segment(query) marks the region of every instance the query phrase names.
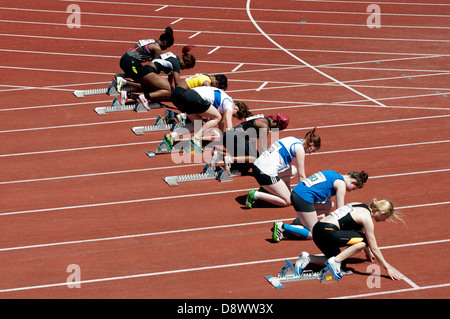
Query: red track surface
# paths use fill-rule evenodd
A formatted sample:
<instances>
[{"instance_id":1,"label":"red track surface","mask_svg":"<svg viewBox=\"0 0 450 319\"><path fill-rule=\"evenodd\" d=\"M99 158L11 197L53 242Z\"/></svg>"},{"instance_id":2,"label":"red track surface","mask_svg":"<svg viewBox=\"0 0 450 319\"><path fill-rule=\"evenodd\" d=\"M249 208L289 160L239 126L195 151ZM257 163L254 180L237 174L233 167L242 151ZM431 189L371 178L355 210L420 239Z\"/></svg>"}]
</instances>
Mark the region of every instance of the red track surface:
<instances>
[{"instance_id":1,"label":"red track surface","mask_svg":"<svg viewBox=\"0 0 450 319\"><path fill-rule=\"evenodd\" d=\"M444 0L380 3L382 28L372 30L366 26L368 2L335 1L248 1L252 18L273 43L254 26L246 9L247 1L165 1L152 4L143 0L136 0L131 4L120 1L4 1L0 4L1 104L0 191L2 195L0 214L0 298L281 298L448 298L449 292L448 271L449 241L444 215L449 212L450 98L450 5ZM323 142L322 150L306 158L307 175L326 168L345 173L351 170L366 170L371 175L364 189L348 194L345 200L369 202L373 197L390 199L405 216L406 225L391 223L376 224L377 240L387 260L409 280L392 282L382 271L381 288L368 288L366 281L371 273L362 253L351 260L350 266L358 273L331 285L322 285L316 280L286 284L286 289L276 291L263 277L277 274L286 257L294 261L300 252L320 253L312 241L287 240L272 244L270 230L273 220L289 220L296 215L292 207L278 208L261 204L249 211L242 207L247 191L257 186L252 176L242 176L227 184L214 181L189 182L171 188L161 179L166 176L201 172L203 163L173 163L169 155L149 159L144 152L157 148L163 132L134 136L131 127L152 124L160 109L144 113L120 112L98 116L93 108L110 105L112 97L100 95L78 99L71 94L75 90L105 88L118 67L119 57L138 39L157 37L168 24L174 28L176 41L171 50L179 55L182 45L195 44L196 67L182 76L198 72L226 74L230 82L228 93L235 99L245 101L254 112L270 114L281 110L291 117L290 127L279 136L303 136L311 127L317 127ZM68 28L66 7L73 2L81 6L81 28ZM81 288L67 288L68 265L77 264L81 271ZM336 81L303 64L302 60Z\"/></svg>"}]
</instances>

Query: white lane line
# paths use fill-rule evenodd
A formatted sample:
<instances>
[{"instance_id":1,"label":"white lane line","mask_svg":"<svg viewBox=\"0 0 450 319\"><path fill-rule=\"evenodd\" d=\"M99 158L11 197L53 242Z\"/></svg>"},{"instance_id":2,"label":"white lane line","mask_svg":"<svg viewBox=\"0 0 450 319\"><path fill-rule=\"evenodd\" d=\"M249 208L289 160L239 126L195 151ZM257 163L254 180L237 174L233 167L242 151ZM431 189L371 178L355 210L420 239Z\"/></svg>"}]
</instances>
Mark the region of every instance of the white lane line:
<instances>
[{"instance_id":1,"label":"white lane line","mask_svg":"<svg viewBox=\"0 0 450 319\"><path fill-rule=\"evenodd\" d=\"M209 55L215 52L221 48L222 47L218 46L216 47L212 50L207 53Z\"/></svg>"},{"instance_id":2,"label":"white lane line","mask_svg":"<svg viewBox=\"0 0 450 319\"><path fill-rule=\"evenodd\" d=\"M48 284L2 289L1 288L0 293L12 292L55 287L60 287L70 285L95 283L130 279L166 275L170 275L198 271L218 269L263 264L283 261L287 258L278 258L274 259L260 260L228 264L217 265L183 269L178 269L158 272L129 275L84 280L68 283L68 282ZM413 288L390 291L386 291L378 293L383 294L395 293L420 289L429 289L439 287L445 287L450 285L450 284L442 284L440 285L426 286L418 288ZM372 294L338 297L339 298L355 298L359 296L368 296L377 294L377 293L372 293ZM422 245L428 245L426 241L421 243L415 243ZM293 257L288 257L288 259L294 259L299 257L297 255ZM444 240L446 243L448 240ZM398 246L402 248L402 245ZM379 248L383 250L383 247Z\"/></svg>"},{"instance_id":3,"label":"white lane line","mask_svg":"<svg viewBox=\"0 0 450 319\"><path fill-rule=\"evenodd\" d=\"M292 221L292 216L291 218L260 221L256 221L245 223L222 225L201 227L184 229L170 230L166 230L161 232L157 232L136 234L117 236L69 241L59 242L11 247L0 248L0 252L9 251L29 249L77 244L81 244L105 241L126 239L156 236L162 236L168 234L177 234L181 233L214 230L227 228L242 227L263 224L270 224L276 221ZM439 202L437 203L430 203L400 207L396 207L397 210L402 210L406 209L430 207L431 206L448 205L450 202ZM414 243L410 244L406 244L389 246L384 247L384 249L391 249L401 247L407 247L420 245L424 243ZM433 244L446 242L450 240L429 241L428 244Z\"/></svg>"},{"instance_id":4,"label":"white lane line","mask_svg":"<svg viewBox=\"0 0 450 319\"><path fill-rule=\"evenodd\" d=\"M269 82L265 81L267 82L262 83L256 90L257 92L262 90Z\"/></svg>"},{"instance_id":5,"label":"white lane line","mask_svg":"<svg viewBox=\"0 0 450 319\"><path fill-rule=\"evenodd\" d=\"M224 194L240 192L248 192L248 189L237 189L231 190L217 192L201 193L178 195L157 197L149 198L126 200L119 201L77 205L48 208L35 209L29 210L8 212L0 213L0 216L18 215L35 213L48 212L52 212L62 210L67 210L97 207L132 204L146 202L150 202L162 200L170 200L182 198L207 196ZM444 169L440 170L421 172L417 172L398 174L388 175L384 175L383 178L401 176L424 174L447 172L450 169ZM374 176L370 178L382 178ZM447 204L450 202L441 202Z\"/></svg>"}]
</instances>

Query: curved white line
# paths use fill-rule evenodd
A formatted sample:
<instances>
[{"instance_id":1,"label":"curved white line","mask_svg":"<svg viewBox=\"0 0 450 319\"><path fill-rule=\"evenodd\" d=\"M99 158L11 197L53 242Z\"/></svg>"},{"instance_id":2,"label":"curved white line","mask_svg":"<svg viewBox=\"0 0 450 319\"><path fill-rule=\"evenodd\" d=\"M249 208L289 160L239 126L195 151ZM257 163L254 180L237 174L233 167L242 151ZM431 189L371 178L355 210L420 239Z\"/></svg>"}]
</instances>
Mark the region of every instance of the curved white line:
<instances>
[{"instance_id":1,"label":"curved white line","mask_svg":"<svg viewBox=\"0 0 450 319\"><path fill-rule=\"evenodd\" d=\"M246 6L246 10L249 18L253 25L257 28L260 33L281 50L283 51L301 63L318 73L338 84L357 94L374 103L385 108L387 106L378 101L358 91L338 80L321 71L295 55L280 45L267 35L259 26L253 18L250 9L250 4L251 0L247 0Z\"/></svg>"}]
</instances>

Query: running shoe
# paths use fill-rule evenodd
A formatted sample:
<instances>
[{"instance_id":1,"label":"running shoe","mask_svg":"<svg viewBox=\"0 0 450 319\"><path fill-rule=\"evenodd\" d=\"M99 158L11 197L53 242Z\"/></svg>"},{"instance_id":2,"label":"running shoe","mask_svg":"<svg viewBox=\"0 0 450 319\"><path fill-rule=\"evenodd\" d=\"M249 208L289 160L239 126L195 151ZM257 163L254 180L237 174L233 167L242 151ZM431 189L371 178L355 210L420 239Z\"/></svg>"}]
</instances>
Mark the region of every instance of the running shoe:
<instances>
[{"instance_id":1,"label":"running shoe","mask_svg":"<svg viewBox=\"0 0 450 319\"><path fill-rule=\"evenodd\" d=\"M309 253L305 252L302 252L299 257L295 264L295 269L299 275L302 273L302 272L310 262L310 260Z\"/></svg>"},{"instance_id":2,"label":"running shoe","mask_svg":"<svg viewBox=\"0 0 450 319\"><path fill-rule=\"evenodd\" d=\"M224 157L224 165L225 169L230 176L231 174L231 170L232 160L231 156L227 156L229 155L225 156Z\"/></svg>"},{"instance_id":3,"label":"running shoe","mask_svg":"<svg viewBox=\"0 0 450 319\"><path fill-rule=\"evenodd\" d=\"M257 191L253 190L250 190L247 196L246 200L246 204L247 208L251 209L256 201L255 197L254 199L254 193Z\"/></svg>"},{"instance_id":4,"label":"running shoe","mask_svg":"<svg viewBox=\"0 0 450 319\"><path fill-rule=\"evenodd\" d=\"M174 140L170 133L168 133L164 135L163 140L166 144L168 146L169 150L173 150L172 149L174 145Z\"/></svg>"},{"instance_id":5,"label":"running shoe","mask_svg":"<svg viewBox=\"0 0 450 319\"><path fill-rule=\"evenodd\" d=\"M185 126L186 122L186 114L182 113L180 113L176 115L176 117L181 126Z\"/></svg>"},{"instance_id":6,"label":"running shoe","mask_svg":"<svg viewBox=\"0 0 450 319\"><path fill-rule=\"evenodd\" d=\"M272 235L272 239L276 242L280 242L283 238L284 231L283 226L283 222L277 221L275 222L274 222L272 230L273 231Z\"/></svg>"},{"instance_id":7,"label":"running shoe","mask_svg":"<svg viewBox=\"0 0 450 319\"><path fill-rule=\"evenodd\" d=\"M341 272L341 263L335 261L335 257L330 257L325 263L332 271L334 276L336 279L337 280L341 279L343 276Z\"/></svg>"},{"instance_id":8,"label":"running shoe","mask_svg":"<svg viewBox=\"0 0 450 319\"><path fill-rule=\"evenodd\" d=\"M140 94L138 98L138 99L143 106L148 110L150 110L151 109L149 105L148 101L144 94Z\"/></svg>"},{"instance_id":9,"label":"running shoe","mask_svg":"<svg viewBox=\"0 0 450 319\"><path fill-rule=\"evenodd\" d=\"M204 152L203 151L202 144L202 140L199 139L194 136L190 139L192 145L193 145L195 150L200 153Z\"/></svg>"},{"instance_id":10,"label":"running shoe","mask_svg":"<svg viewBox=\"0 0 450 319\"><path fill-rule=\"evenodd\" d=\"M120 92L120 102L121 106L123 106L124 107L128 99L128 95L126 90L124 90Z\"/></svg>"},{"instance_id":11,"label":"running shoe","mask_svg":"<svg viewBox=\"0 0 450 319\"><path fill-rule=\"evenodd\" d=\"M116 77L116 88L117 92L121 93L126 82L126 81L122 76L118 75Z\"/></svg>"},{"instance_id":12,"label":"running shoe","mask_svg":"<svg viewBox=\"0 0 450 319\"><path fill-rule=\"evenodd\" d=\"M164 115L165 120L165 124L168 124L170 120L171 120L175 117L175 113L171 110L166 110L165 113L165 117Z\"/></svg>"},{"instance_id":13,"label":"running shoe","mask_svg":"<svg viewBox=\"0 0 450 319\"><path fill-rule=\"evenodd\" d=\"M213 155L211 159L210 166L214 168L215 168L215 165L216 167L218 160L219 162L219 154L216 150L215 152L214 150Z\"/></svg>"},{"instance_id":14,"label":"running shoe","mask_svg":"<svg viewBox=\"0 0 450 319\"><path fill-rule=\"evenodd\" d=\"M123 73L117 73L114 75L116 82L118 78L121 77L121 78L125 78L125 74Z\"/></svg>"}]
</instances>

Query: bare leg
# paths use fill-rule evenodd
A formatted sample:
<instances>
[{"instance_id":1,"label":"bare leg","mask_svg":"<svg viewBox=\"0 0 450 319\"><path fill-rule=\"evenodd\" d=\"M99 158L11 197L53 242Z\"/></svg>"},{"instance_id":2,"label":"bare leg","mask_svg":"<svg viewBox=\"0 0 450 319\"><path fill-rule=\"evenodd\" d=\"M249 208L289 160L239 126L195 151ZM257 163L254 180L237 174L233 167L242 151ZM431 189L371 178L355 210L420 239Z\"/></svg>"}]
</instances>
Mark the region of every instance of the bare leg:
<instances>
[{"instance_id":1,"label":"bare leg","mask_svg":"<svg viewBox=\"0 0 450 319\"><path fill-rule=\"evenodd\" d=\"M205 112L198 114L189 114L188 116L190 119L194 124L194 137L201 139L203 134L207 133L209 131L216 126L220 121L222 117L218 110L215 107L211 106ZM200 129L197 129L195 120L203 120L203 118L207 118L209 120L201 126Z\"/></svg>"},{"instance_id":2,"label":"bare leg","mask_svg":"<svg viewBox=\"0 0 450 319\"><path fill-rule=\"evenodd\" d=\"M303 226L311 231L316 223L318 222L317 212L316 211L312 212L303 212L297 211L297 215L300 222Z\"/></svg>"},{"instance_id":3,"label":"bare leg","mask_svg":"<svg viewBox=\"0 0 450 319\"><path fill-rule=\"evenodd\" d=\"M271 203L278 206L289 206L291 203L290 197L291 193L290 188L281 180L276 183L271 185L263 185L264 189L271 193L259 192L255 192L258 199Z\"/></svg>"},{"instance_id":4,"label":"bare leg","mask_svg":"<svg viewBox=\"0 0 450 319\"><path fill-rule=\"evenodd\" d=\"M127 80L126 85L131 87L135 89L137 91L142 92L142 88L141 84L135 82L131 80Z\"/></svg>"},{"instance_id":5,"label":"bare leg","mask_svg":"<svg viewBox=\"0 0 450 319\"><path fill-rule=\"evenodd\" d=\"M364 242L359 242L361 243L354 244L345 249L339 254L335 257L335 261L337 262L341 262L350 257L360 252L365 249L366 245Z\"/></svg>"},{"instance_id":6,"label":"bare leg","mask_svg":"<svg viewBox=\"0 0 450 319\"><path fill-rule=\"evenodd\" d=\"M166 100L170 98L171 92L171 87L169 82L164 78L155 73L150 73L141 78L141 83L144 93L148 93L151 101L157 101Z\"/></svg>"},{"instance_id":7,"label":"bare leg","mask_svg":"<svg viewBox=\"0 0 450 319\"><path fill-rule=\"evenodd\" d=\"M237 157L232 157L233 163L243 163L252 164L257 159L253 156L235 156Z\"/></svg>"}]
</instances>

